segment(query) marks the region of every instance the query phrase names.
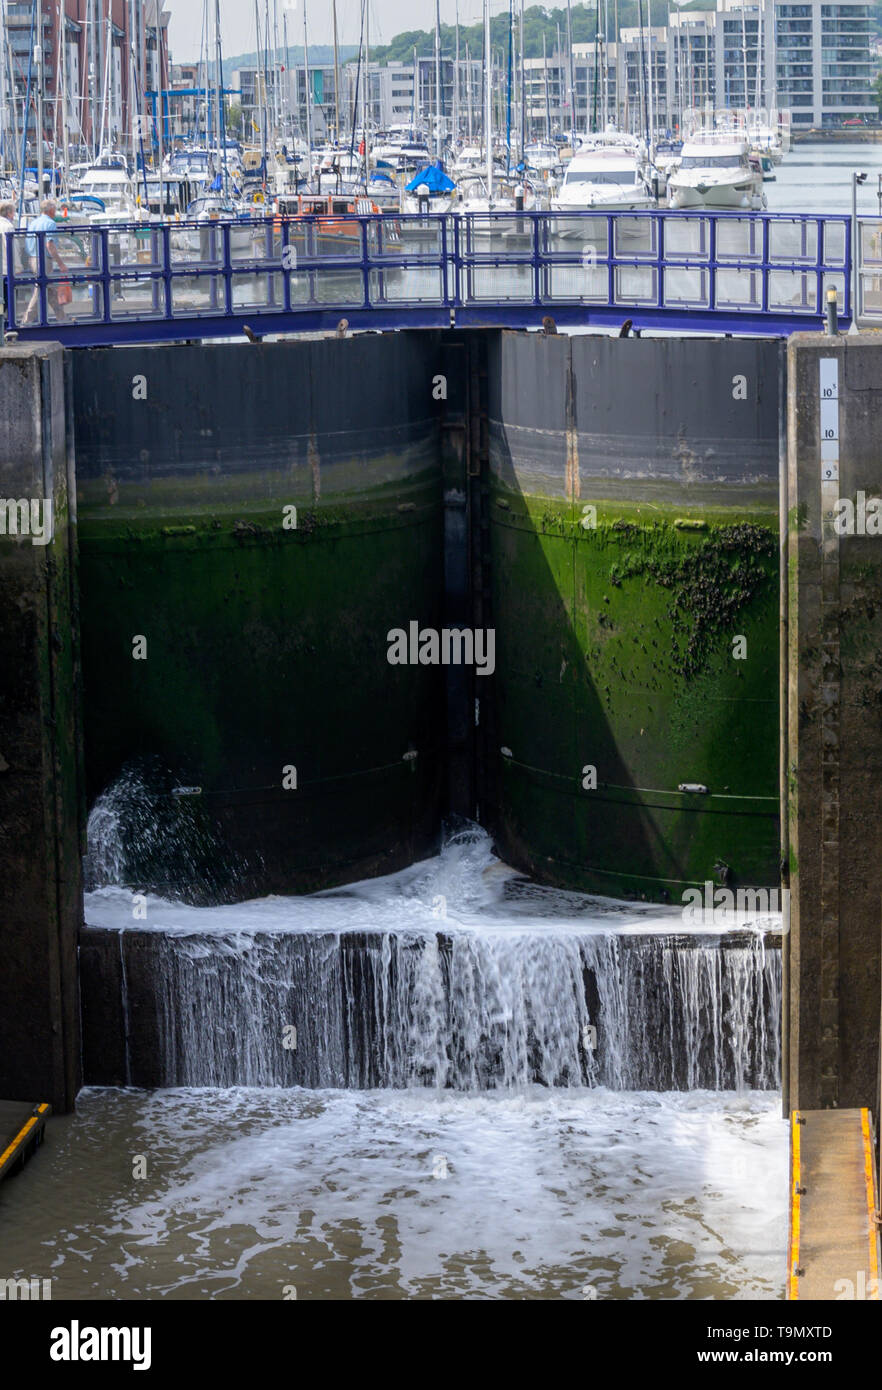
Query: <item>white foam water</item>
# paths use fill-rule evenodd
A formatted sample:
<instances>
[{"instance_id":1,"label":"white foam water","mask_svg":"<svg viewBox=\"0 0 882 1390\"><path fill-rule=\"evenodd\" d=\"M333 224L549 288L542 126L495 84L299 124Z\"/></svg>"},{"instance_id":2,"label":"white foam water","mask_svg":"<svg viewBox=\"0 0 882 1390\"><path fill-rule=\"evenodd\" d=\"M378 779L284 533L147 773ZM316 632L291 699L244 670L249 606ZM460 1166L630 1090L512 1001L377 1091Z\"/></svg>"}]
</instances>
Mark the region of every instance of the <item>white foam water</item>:
<instances>
[{"instance_id":1,"label":"white foam water","mask_svg":"<svg viewBox=\"0 0 882 1390\"><path fill-rule=\"evenodd\" d=\"M529 1087L520 1092L261 1090L85 1091L75 1118L56 1120L51 1142L20 1179L14 1206L0 1206L0 1238L7 1272L52 1275L53 1298L480 1299L765 1299L782 1297L786 1237L787 1131L777 1099L767 1094L651 1093ZM136 1158L143 1159L142 1177L132 1177Z\"/></svg>"},{"instance_id":2,"label":"white foam water","mask_svg":"<svg viewBox=\"0 0 882 1390\"><path fill-rule=\"evenodd\" d=\"M471 1091L517 1088L537 1082L553 1087L596 1085L617 1089L771 1088L777 1085L779 1065L780 958L765 947L762 930L744 930L737 944L685 929L680 911L567 893L526 882L494 858L487 835L476 827L456 835L438 857L397 874L309 897L275 898L205 909L148 897L146 920L133 925L129 893L104 888L87 896L87 923L117 930L136 951L127 964L123 985L137 969L141 1014L155 1024L156 1035L133 1040L140 1050L158 1051L158 1073L165 1086L297 1085L365 1088L426 1086Z\"/></svg>"}]
</instances>

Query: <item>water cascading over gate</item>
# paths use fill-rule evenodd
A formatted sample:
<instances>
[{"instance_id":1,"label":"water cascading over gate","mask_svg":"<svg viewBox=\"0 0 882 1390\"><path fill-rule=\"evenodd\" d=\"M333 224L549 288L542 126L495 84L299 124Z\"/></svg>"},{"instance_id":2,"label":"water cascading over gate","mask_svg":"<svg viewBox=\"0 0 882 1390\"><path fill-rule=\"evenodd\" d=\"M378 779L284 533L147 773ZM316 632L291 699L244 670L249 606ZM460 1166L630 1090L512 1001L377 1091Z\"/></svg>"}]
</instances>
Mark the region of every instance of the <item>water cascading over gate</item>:
<instances>
[{"instance_id":1,"label":"water cascading over gate","mask_svg":"<svg viewBox=\"0 0 882 1390\"><path fill-rule=\"evenodd\" d=\"M438 857L391 876L307 897L269 898L211 909L147 898L147 928L130 924L132 892L110 884L89 894L82 954L89 1081L167 1086L431 1087L475 1091L528 1085L653 1090L774 1088L779 1080L780 953L759 930L715 935L685 931L677 912L541 888L510 872L494 858L487 834L470 826L451 836ZM105 800L92 816L94 863L117 875L126 855L112 844L120 828ZM121 1001L116 1017L95 1007L100 978Z\"/></svg>"}]
</instances>

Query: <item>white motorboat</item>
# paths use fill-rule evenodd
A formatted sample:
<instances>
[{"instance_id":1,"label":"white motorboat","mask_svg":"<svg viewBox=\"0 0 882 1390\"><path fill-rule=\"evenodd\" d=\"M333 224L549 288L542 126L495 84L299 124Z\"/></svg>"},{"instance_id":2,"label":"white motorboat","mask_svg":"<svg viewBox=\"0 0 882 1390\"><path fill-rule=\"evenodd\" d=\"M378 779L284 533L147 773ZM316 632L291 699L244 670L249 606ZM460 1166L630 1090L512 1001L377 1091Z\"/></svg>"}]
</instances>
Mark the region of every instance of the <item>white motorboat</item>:
<instances>
[{"instance_id":1,"label":"white motorboat","mask_svg":"<svg viewBox=\"0 0 882 1390\"><path fill-rule=\"evenodd\" d=\"M647 209L655 205L653 196L645 181L638 152L635 146L618 143L609 143L583 149L573 156L566 169L561 186L552 198L552 209L561 213L595 210L611 212Z\"/></svg>"},{"instance_id":2,"label":"white motorboat","mask_svg":"<svg viewBox=\"0 0 882 1390\"><path fill-rule=\"evenodd\" d=\"M525 163L532 169L542 174L559 173L562 166L558 147L552 142L537 141L526 145L524 152Z\"/></svg>"},{"instance_id":3,"label":"white motorboat","mask_svg":"<svg viewBox=\"0 0 882 1390\"><path fill-rule=\"evenodd\" d=\"M222 195L209 192L195 199L186 210L186 222L199 223L198 227L186 227L183 233L185 244L191 251L200 252L204 247L202 229L226 223L231 224L230 246L232 252L240 254L248 251L252 245L253 231L248 219L252 216L247 209L241 210L231 201Z\"/></svg>"},{"instance_id":4,"label":"white motorboat","mask_svg":"<svg viewBox=\"0 0 882 1390\"><path fill-rule=\"evenodd\" d=\"M103 210L99 211L96 204L88 220L97 224L131 222L138 218L138 193L125 167L109 167L96 165L85 173L80 182L78 192L103 204Z\"/></svg>"},{"instance_id":5,"label":"white motorboat","mask_svg":"<svg viewBox=\"0 0 882 1390\"><path fill-rule=\"evenodd\" d=\"M684 143L679 168L668 178L669 205L676 209L693 208L762 210L766 206L761 169L751 166L747 142L730 136L724 139L694 140Z\"/></svg>"}]
</instances>

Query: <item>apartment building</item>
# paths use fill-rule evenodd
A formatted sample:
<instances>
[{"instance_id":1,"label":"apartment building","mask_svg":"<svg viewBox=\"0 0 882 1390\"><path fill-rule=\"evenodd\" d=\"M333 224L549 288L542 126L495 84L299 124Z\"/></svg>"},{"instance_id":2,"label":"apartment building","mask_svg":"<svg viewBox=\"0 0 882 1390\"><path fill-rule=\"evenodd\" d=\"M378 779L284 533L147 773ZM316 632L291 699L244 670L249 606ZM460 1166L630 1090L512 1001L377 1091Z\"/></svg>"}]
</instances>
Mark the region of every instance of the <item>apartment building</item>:
<instances>
[{"instance_id":1,"label":"apartment building","mask_svg":"<svg viewBox=\"0 0 882 1390\"><path fill-rule=\"evenodd\" d=\"M662 129L679 127L685 112L747 108L753 111L790 111L793 128L833 128L854 117L875 119L879 110L871 90L879 64L871 50L870 7L859 0L840 0L836 5L810 0L799 4L718 0L715 9L673 12L666 27L622 28L617 44L575 44L572 63L560 52L526 61L525 84L528 121L533 132L596 129L603 109L622 126L636 130L649 124Z\"/></svg>"},{"instance_id":2,"label":"apartment building","mask_svg":"<svg viewBox=\"0 0 882 1390\"><path fill-rule=\"evenodd\" d=\"M27 116L29 140L36 139L36 106L42 104L44 140L49 144L60 143L62 128L66 125L69 140L95 146L100 142L136 148L145 131L140 119L150 114L145 93L169 81L168 14L163 0L37 0L36 11L30 0L10 0L6 7L9 64L2 65L2 97L5 105L14 96L15 123L19 131L29 84L32 98ZM3 122L6 135L13 124L11 117Z\"/></svg>"}]
</instances>

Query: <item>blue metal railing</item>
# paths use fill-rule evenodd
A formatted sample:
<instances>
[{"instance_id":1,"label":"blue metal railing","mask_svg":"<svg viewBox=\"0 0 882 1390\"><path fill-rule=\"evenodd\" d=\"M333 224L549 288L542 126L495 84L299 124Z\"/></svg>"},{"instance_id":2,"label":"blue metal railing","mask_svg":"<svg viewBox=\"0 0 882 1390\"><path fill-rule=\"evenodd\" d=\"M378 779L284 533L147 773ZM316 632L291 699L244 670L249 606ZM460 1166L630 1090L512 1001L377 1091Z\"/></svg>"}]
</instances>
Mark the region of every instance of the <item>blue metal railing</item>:
<instances>
[{"instance_id":1,"label":"blue metal railing","mask_svg":"<svg viewBox=\"0 0 882 1390\"><path fill-rule=\"evenodd\" d=\"M630 317L641 328L779 335L823 327L826 290L836 288L843 324L851 320L851 230L848 216L642 211L623 213L488 213L451 216L341 215L225 222L60 226L57 234L16 232L7 238L7 327L22 339L55 339L75 346L238 335L246 323L258 334L333 328L344 316L352 327L537 326L545 314L563 326L616 324Z\"/></svg>"},{"instance_id":2,"label":"blue metal railing","mask_svg":"<svg viewBox=\"0 0 882 1390\"><path fill-rule=\"evenodd\" d=\"M882 327L882 217L859 217L857 221L855 254L857 259L854 292L854 317L859 326L873 328Z\"/></svg>"}]
</instances>

